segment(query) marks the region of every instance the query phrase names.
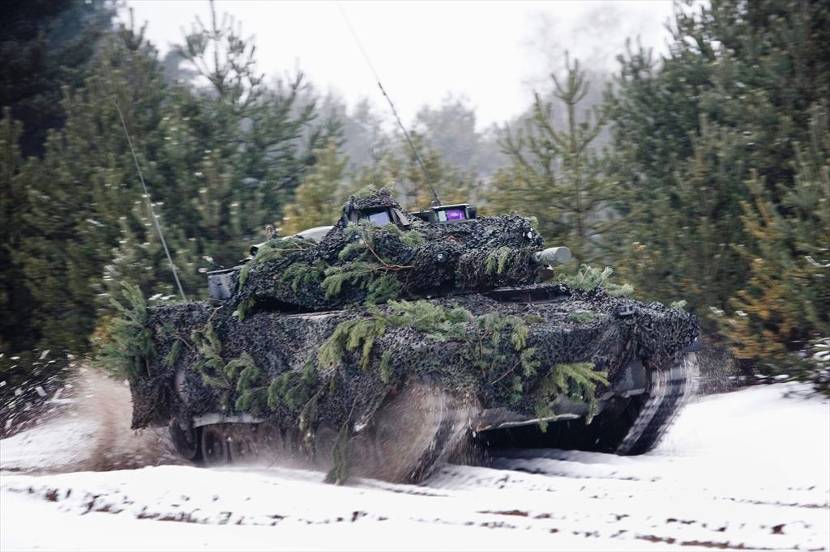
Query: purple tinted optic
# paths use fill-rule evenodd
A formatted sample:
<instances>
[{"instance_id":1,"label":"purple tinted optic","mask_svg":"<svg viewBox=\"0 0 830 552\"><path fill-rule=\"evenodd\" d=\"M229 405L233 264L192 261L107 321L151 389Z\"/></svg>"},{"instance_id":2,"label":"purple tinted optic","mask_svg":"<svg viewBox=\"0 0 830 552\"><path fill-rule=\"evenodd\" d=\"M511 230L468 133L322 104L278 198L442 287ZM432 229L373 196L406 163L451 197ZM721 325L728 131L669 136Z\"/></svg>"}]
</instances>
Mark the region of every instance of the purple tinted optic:
<instances>
[{"instance_id":1,"label":"purple tinted optic","mask_svg":"<svg viewBox=\"0 0 830 552\"><path fill-rule=\"evenodd\" d=\"M456 208L454 209L449 209L445 210L446 216L446 220L466 220L466 209L462 208Z\"/></svg>"}]
</instances>

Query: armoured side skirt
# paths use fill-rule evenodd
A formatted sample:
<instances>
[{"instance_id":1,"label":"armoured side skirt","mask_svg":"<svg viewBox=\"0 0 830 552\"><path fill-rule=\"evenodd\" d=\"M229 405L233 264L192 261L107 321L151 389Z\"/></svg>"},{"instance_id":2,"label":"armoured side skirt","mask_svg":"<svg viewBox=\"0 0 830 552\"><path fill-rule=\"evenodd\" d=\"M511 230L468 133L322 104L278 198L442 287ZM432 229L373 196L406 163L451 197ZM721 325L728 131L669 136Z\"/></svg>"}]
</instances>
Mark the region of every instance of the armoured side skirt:
<instances>
[{"instance_id":1,"label":"armoured side skirt","mask_svg":"<svg viewBox=\"0 0 830 552\"><path fill-rule=\"evenodd\" d=\"M217 413L210 413L204 415L193 417L193 427L196 428L216 424L239 423L255 424L263 422L265 420L246 414L229 416Z\"/></svg>"}]
</instances>

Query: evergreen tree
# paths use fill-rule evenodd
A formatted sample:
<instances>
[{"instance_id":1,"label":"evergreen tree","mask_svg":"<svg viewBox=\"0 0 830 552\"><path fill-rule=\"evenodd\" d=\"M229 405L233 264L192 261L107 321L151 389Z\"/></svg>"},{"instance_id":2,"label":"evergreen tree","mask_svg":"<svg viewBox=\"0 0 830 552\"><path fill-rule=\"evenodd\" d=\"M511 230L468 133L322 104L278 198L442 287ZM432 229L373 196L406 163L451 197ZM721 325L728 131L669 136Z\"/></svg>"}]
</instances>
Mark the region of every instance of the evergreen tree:
<instances>
[{"instance_id":1,"label":"evergreen tree","mask_svg":"<svg viewBox=\"0 0 830 552\"><path fill-rule=\"evenodd\" d=\"M27 196L26 183L29 178L18 144L22 126L20 122L12 119L10 109L6 108L0 121L0 268L0 312L4 312L0 325L0 352L13 353L29 349L34 345L32 324L28 314L31 303L31 299L25 276L17 257L24 234L23 214L27 209Z\"/></svg>"},{"instance_id":2,"label":"evergreen tree","mask_svg":"<svg viewBox=\"0 0 830 552\"><path fill-rule=\"evenodd\" d=\"M617 222L610 217L608 208L614 194L614 187L604 172L602 158L592 146L604 124L605 115L597 109L580 114L577 109L590 88L577 60L572 65L566 56L566 75L562 80L552 74L554 96L566 112L566 128L560 129L553 124L554 105L536 92L532 114L517 132L508 132L502 143L511 165L496 173L487 200L488 208L497 212L515 212L536 217L539 230L550 243L567 245L581 263L595 262L602 255L599 240Z\"/></svg>"},{"instance_id":3,"label":"evergreen tree","mask_svg":"<svg viewBox=\"0 0 830 552\"><path fill-rule=\"evenodd\" d=\"M302 184L297 188L294 201L286 206L280 229L281 234L287 236L315 226L333 225L341 216L341 207L348 197L350 190L345 171L348 161L345 157L340 156L335 142L330 142L328 146L317 154L317 162L312 172L308 174Z\"/></svg>"},{"instance_id":4,"label":"evergreen tree","mask_svg":"<svg viewBox=\"0 0 830 552\"><path fill-rule=\"evenodd\" d=\"M795 179L792 188L769 191L758 174L754 174L750 182L751 197L742 202L742 223L754 240L754 247L741 250L750 268L749 280L730 302L731 316L723 318L724 331L733 343L737 358L761 362L762 367L768 369L792 369L800 364L798 356L791 353L808 350L812 342L830 336L830 131L826 108L816 107L810 126L810 143L796 146L794 166Z\"/></svg>"},{"instance_id":5,"label":"evergreen tree","mask_svg":"<svg viewBox=\"0 0 830 552\"><path fill-rule=\"evenodd\" d=\"M745 231L738 222L741 212L735 187L745 175L742 140L739 132L710 123L703 117L698 134L691 137L691 154L689 159L675 161L673 173L656 189L628 189L622 185L616 204L621 205L628 216L622 233L613 235L612 242L619 243L620 256L617 265L627 281L635 281L635 287L647 296L667 301L685 299L692 310L707 313L709 307L727 304L733 291L745 282L746 268L740 257L740 244L745 242Z\"/></svg>"},{"instance_id":6,"label":"evergreen tree","mask_svg":"<svg viewBox=\"0 0 830 552\"><path fill-rule=\"evenodd\" d=\"M315 161L314 151L325 146L330 139L339 139L340 130L336 121L315 122L318 112L316 101L304 95L306 86L303 75L299 74L289 83L278 82L274 89L269 89L255 66L255 47L252 38L244 38L238 25L226 14L219 18L211 1L211 25L206 27L198 21L185 37L185 43L179 50L185 62L211 85L205 93L185 88L179 90L180 116L193 131L200 151L218 152L222 160L233 159L232 169L238 181L245 179L243 189L250 191L250 199L260 199L263 207L275 216Z\"/></svg>"},{"instance_id":7,"label":"evergreen tree","mask_svg":"<svg viewBox=\"0 0 830 552\"><path fill-rule=\"evenodd\" d=\"M193 71L210 85L196 90L183 81L173 86L166 97L158 131L162 144L155 150L151 168L153 193L178 274L189 298L206 296L205 270L237 265L252 242L263 240L263 228L280 220L283 207L294 195L296 187L315 166L322 145L339 140L339 127L330 120L318 122L316 101L300 75L290 83L279 82L274 89L267 87L256 68L254 43L242 35L238 25L227 15L219 17L211 3L211 20L207 26L197 21L178 50L185 71ZM140 219L134 215L121 224L122 234L107 276L109 293L116 293L123 278L139 284L147 297L163 297L171 295L172 272L149 218Z\"/></svg>"},{"instance_id":8,"label":"evergreen tree","mask_svg":"<svg viewBox=\"0 0 830 552\"><path fill-rule=\"evenodd\" d=\"M112 20L115 14L115 3L110 0L30 0L21 2L3 2L3 35L0 41L0 107L11 107L11 117L24 123L19 139L22 156L42 155L48 130L61 127L65 117L61 107L61 88L65 86L77 87L81 85L94 59L99 39L112 30Z\"/></svg>"},{"instance_id":9,"label":"evergreen tree","mask_svg":"<svg viewBox=\"0 0 830 552\"><path fill-rule=\"evenodd\" d=\"M168 300L178 298L178 291L159 236L154 227L146 199L134 199L130 214L121 216L119 222L120 234L117 246L112 249L111 258L104 266L103 275L103 285L109 297L118 297L123 289L123 283L130 283L139 287L151 303L161 299ZM158 213L163 211L163 205L157 202L154 207L168 242L181 242L181 231ZM181 254L177 259L177 269L179 276L187 282L188 273L182 269L189 265L181 261L185 259Z\"/></svg>"},{"instance_id":10,"label":"evergreen tree","mask_svg":"<svg viewBox=\"0 0 830 552\"><path fill-rule=\"evenodd\" d=\"M716 329L708 307L729 311L731 299L745 285L751 268L746 251L755 251L756 244L752 229L736 223L742 213L741 203L751 199L750 181L755 174L775 203L795 184L792 143L807 143L811 106L830 95L830 72L828 66L830 9L823 3L779 0L739 3L716 0L710 3L677 6L669 55L658 62L645 50L631 50L621 58L622 68L615 92L608 97L615 154L611 171L621 188L613 207L628 220L624 231L613 236L621 256L617 264L638 289L660 300L687 299L692 309L703 316L706 330Z\"/></svg>"},{"instance_id":11,"label":"evergreen tree","mask_svg":"<svg viewBox=\"0 0 830 552\"><path fill-rule=\"evenodd\" d=\"M390 144L390 135L383 130L383 119L374 109L367 98L360 99L353 108L348 109L343 99L329 92L323 100L319 110L329 119L340 121L342 128L342 143L339 148L348 160L347 168L351 172L361 169L375 162L379 154L387 149Z\"/></svg>"},{"instance_id":12,"label":"evergreen tree","mask_svg":"<svg viewBox=\"0 0 830 552\"><path fill-rule=\"evenodd\" d=\"M191 298L206 294L203 271L218 265L235 266L265 225L280 219L282 207L315 164L320 147L339 136L337 121L317 121L317 107L301 76L268 89L255 67L254 48L229 18L221 20L214 13L209 28L196 24L179 53L186 67L176 70L183 75L192 70L209 83L209 88L192 88L186 80L165 85L165 65L132 24L104 37L82 86L65 86L60 109L65 115L64 127L49 134L42 160L24 161L16 144L22 130L6 111L0 126L0 168L3 174L0 203L3 212L0 284L0 305L12 312L3 320L1 347L39 347L83 353L94 327L106 334L107 297L125 282L138 283L144 294L154 300L174 295L171 268L160 242L147 201L152 201L186 291ZM122 124L122 115L151 195L145 198Z\"/></svg>"},{"instance_id":13,"label":"evergreen tree","mask_svg":"<svg viewBox=\"0 0 830 552\"><path fill-rule=\"evenodd\" d=\"M43 161L33 162L26 183L28 204L23 216L25 232L15 258L23 268L34 305L24 314L31 319L39 347L83 352L88 344L87 339L95 324L101 275L118 239L121 217L130 216L133 202L142 197L134 166L118 113L119 106L134 138L145 147L138 153L143 165L148 168L148 181L154 181L153 165L144 153L158 148L161 137L151 132L159 125L164 88L155 52L143 39L143 32L123 27L120 32L109 36L103 44L100 57L81 90L67 89L62 106L66 116L65 128L49 136Z\"/></svg>"},{"instance_id":14,"label":"evergreen tree","mask_svg":"<svg viewBox=\"0 0 830 552\"><path fill-rule=\"evenodd\" d=\"M448 96L436 109L425 105L417 112L415 125L427 144L441 155L444 162L466 173L473 173L481 177L490 177L506 160L498 145L498 141L492 128L483 132L476 130L476 115L474 109L463 99Z\"/></svg>"}]
</instances>

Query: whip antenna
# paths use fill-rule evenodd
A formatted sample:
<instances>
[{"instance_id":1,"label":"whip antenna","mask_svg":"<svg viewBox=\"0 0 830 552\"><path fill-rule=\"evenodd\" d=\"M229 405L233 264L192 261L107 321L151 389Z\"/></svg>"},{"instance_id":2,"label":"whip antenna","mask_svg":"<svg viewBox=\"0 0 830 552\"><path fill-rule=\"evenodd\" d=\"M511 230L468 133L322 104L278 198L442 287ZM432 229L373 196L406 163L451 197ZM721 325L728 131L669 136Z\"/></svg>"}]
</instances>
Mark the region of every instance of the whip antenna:
<instances>
[{"instance_id":1,"label":"whip antenna","mask_svg":"<svg viewBox=\"0 0 830 552\"><path fill-rule=\"evenodd\" d=\"M437 206L441 204L440 198L436 190L430 181L426 167L409 133L402 122L395 106L391 98L383 86L378 74L362 44L345 11L338 1L337 6L350 32L367 65L372 73L383 96L389 104L393 115L404 136L406 141L411 149L418 164L424 176L425 181L429 187L433 197L433 205Z\"/></svg>"},{"instance_id":2,"label":"whip antenna","mask_svg":"<svg viewBox=\"0 0 830 552\"><path fill-rule=\"evenodd\" d=\"M118 113L121 124L128 142L129 147L144 193L148 208L150 214L159 237L171 269L179 292L183 300L187 303L187 298L180 282L177 271L170 253L157 216L153 207L149 192L144 179L136 153L121 110L117 101L113 99L114 104Z\"/></svg>"}]
</instances>

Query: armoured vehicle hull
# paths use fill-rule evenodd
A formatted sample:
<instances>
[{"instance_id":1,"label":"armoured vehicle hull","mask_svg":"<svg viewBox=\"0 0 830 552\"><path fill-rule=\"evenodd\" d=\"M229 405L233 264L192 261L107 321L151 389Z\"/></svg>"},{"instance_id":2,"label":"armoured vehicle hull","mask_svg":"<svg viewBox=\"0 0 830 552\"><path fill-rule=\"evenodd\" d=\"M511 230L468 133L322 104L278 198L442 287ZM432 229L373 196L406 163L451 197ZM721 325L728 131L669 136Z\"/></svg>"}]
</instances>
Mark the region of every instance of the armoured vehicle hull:
<instances>
[{"instance_id":1,"label":"armoured vehicle hull","mask_svg":"<svg viewBox=\"0 0 830 552\"><path fill-rule=\"evenodd\" d=\"M517 217L468 218L473 211L456 206L428 220L407 215L383 192L346 206L343 219L318 240L305 239L273 240L259 247L246 266L216 274L223 280L213 301L150 308L145 321L150 341L141 372L131 379L134 427L168 424L180 454L193 461L214 464L256 456L289 458L298 455L331 470L332 481L342 481L350 471L398 481L417 481L429 474L437 462L486 446L522 446L571 447L628 454L642 453L652 448L693 389L696 366L697 321L689 312L612 296L600 288L581 290L543 281L546 265L568 256L561 250L545 250L528 220ZM370 224L360 223L366 213L382 213Z\"/></svg>"}]
</instances>

